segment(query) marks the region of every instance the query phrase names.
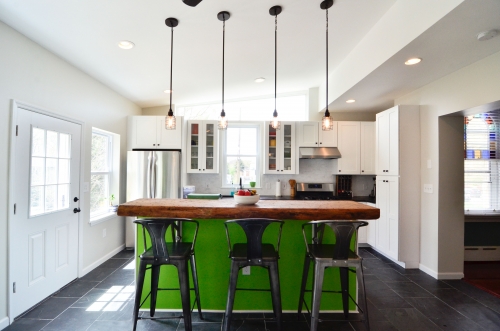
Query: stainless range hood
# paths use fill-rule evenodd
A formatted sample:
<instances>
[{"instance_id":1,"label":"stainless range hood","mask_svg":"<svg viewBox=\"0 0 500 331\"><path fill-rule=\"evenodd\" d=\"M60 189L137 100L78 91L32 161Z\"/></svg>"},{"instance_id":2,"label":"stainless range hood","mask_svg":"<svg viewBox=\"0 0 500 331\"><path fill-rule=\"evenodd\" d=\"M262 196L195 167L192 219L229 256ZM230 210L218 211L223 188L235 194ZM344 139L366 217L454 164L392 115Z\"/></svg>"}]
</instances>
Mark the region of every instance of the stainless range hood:
<instances>
[{"instance_id":1,"label":"stainless range hood","mask_svg":"<svg viewBox=\"0 0 500 331\"><path fill-rule=\"evenodd\" d=\"M337 147L299 147L299 159L334 159L341 158L341 155Z\"/></svg>"}]
</instances>

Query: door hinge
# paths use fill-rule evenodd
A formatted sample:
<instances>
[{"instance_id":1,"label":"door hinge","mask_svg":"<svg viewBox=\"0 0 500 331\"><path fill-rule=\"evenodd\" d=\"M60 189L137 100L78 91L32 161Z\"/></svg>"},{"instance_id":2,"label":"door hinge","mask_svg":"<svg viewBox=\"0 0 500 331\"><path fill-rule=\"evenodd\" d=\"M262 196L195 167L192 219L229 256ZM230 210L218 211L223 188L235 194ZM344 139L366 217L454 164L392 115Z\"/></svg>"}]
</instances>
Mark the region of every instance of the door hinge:
<instances>
[{"instance_id":1,"label":"door hinge","mask_svg":"<svg viewBox=\"0 0 500 331\"><path fill-rule=\"evenodd\" d=\"M16 284L17 283L13 282L13 293L16 293Z\"/></svg>"},{"instance_id":2,"label":"door hinge","mask_svg":"<svg viewBox=\"0 0 500 331\"><path fill-rule=\"evenodd\" d=\"M18 136L18 125L16 125L16 136Z\"/></svg>"},{"instance_id":3,"label":"door hinge","mask_svg":"<svg viewBox=\"0 0 500 331\"><path fill-rule=\"evenodd\" d=\"M16 206L17 207L15 203L14 205L14 214L16 214L16 208L17 210Z\"/></svg>"}]
</instances>

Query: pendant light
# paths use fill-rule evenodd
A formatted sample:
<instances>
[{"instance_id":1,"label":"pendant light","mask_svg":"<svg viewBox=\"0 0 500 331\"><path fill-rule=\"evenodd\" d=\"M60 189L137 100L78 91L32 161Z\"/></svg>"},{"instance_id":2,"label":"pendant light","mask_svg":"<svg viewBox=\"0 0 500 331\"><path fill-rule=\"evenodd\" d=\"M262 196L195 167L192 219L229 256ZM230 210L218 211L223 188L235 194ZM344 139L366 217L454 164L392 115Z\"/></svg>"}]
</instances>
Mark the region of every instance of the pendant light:
<instances>
[{"instance_id":1,"label":"pendant light","mask_svg":"<svg viewBox=\"0 0 500 331\"><path fill-rule=\"evenodd\" d=\"M281 129L280 128L280 122L278 119L278 114L276 108L276 102L277 96L276 98L277 78L277 17L282 11L282 7L280 6L272 6L269 11L270 15L275 16L275 108L273 113L273 117L270 124L273 129L277 130Z\"/></svg>"},{"instance_id":2,"label":"pendant light","mask_svg":"<svg viewBox=\"0 0 500 331\"><path fill-rule=\"evenodd\" d=\"M325 113L322 119L322 130L326 131L333 130L333 122L328 109L329 104L328 101L328 9L333 5L334 1L332 0L325 0L320 4L320 8L326 11L326 108Z\"/></svg>"},{"instance_id":3,"label":"pendant light","mask_svg":"<svg viewBox=\"0 0 500 331\"><path fill-rule=\"evenodd\" d=\"M217 14L218 19L223 22L223 38L222 59L222 109L219 120L218 125L219 130L223 130L227 129L228 124L227 120L225 116L224 105L224 68L225 52L224 54L225 48L225 22L230 18L230 14L226 11L222 11Z\"/></svg>"},{"instance_id":4,"label":"pendant light","mask_svg":"<svg viewBox=\"0 0 500 331\"><path fill-rule=\"evenodd\" d=\"M177 26L178 24L178 20L174 18L168 18L164 21L166 25L171 28L171 55L170 78L170 102L169 107L170 107L167 115L165 119L165 128L168 130L175 130L176 128L176 120L174 114L172 110L172 96L173 92L172 87L172 79L173 57L173 28Z\"/></svg>"}]
</instances>

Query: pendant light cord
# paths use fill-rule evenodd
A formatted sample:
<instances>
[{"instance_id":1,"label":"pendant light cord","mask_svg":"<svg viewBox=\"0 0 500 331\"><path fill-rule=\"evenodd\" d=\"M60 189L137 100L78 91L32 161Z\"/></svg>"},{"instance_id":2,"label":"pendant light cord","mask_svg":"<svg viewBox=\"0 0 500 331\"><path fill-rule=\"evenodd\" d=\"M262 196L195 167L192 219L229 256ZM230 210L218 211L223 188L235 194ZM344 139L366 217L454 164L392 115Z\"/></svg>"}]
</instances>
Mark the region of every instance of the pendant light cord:
<instances>
[{"instance_id":1,"label":"pendant light cord","mask_svg":"<svg viewBox=\"0 0 500 331\"><path fill-rule=\"evenodd\" d=\"M277 117L276 103L277 93L277 15L275 15L275 111L274 111Z\"/></svg>"},{"instance_id":2,"label":"pendant light cord","mask_svg":"<svg viewBox=\"0 0 500 331\"><path fill-rule=\"evenodd\" d=\"M223 59L222 66L222 114L224 114L224 82L225 64L225 18L223 21L223 56L222 61Z\"/></svg>"},{"instance_id":3,"label":"pendant light cord","mask_svg":"<svg viewBox=\"0 0 500 331\"><path fill-rule=\"evenodd\" d=\"M170 103L169 108L170 106L170 111L172 111L172 93L173 95L172 86L172 82L173 70L172 72L173 64L173 32L174 30L172 26L171 31L171 58L170 77Z\"/></svg>"},{"instance_id":4,"label":"pendant light cord","mask_svg":"<svg viewBox=\"0 0 500 331\"><path fill-rule=\"evenodd\" d=\"M328 7L326 10L326 108L325 115L328 114L329 116L328 103Z\"/></svg>"}]
</instances>

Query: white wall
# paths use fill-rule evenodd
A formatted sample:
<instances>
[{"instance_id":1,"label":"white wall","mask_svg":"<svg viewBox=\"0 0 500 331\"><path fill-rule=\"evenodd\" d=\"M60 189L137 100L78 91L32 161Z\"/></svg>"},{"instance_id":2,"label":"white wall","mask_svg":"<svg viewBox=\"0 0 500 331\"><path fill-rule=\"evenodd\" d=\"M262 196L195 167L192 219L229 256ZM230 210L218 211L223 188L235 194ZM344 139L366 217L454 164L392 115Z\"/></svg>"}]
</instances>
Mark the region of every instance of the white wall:
<instances>
[{"instance_id":1,"label":"white wall","mask_svg":"<svg viewBox=\"0 0 500 331\"><path fill-rule=\"evenodd\" d=\"M462 111L500 100L500 52L499 52L425 86L407 95L395 100L395 104L421 105L421 184L434 184L434 194L421 194L421 268L438 278L459 278L463 272L463 169L463 163L454 155L448 155L451 149L458 153L456 140L462 140L463 136L457 135L457 120L441 118L440 116L451 114L462 116ZM427 160L431 160L432 168L427 168ZM449 141L451 135L455 137L453 141ZM459 156L463 160L463 153Z\"/></svg>"},{"instance_id":2,"label":"white wall","mask_svg":"<svg viewBox=\"0 0 500 331\"><path fill-rule=\"evenodd\" d=\"M125 159L126 127L126 115L141 115L141 109L123 97L7 26L0 21L0 39L2 43L0 50L0 151L3 156L0 160L0 321L7 315L7 223L8 171L9 161L6 156L9 148L11 105L12 99L31 104L48 111L85 122L83 129L84 133L84 155L82 167L85 182L90 182L90 151L91 127L95 127L116 133L121 135L121 180L125 183L126 167ZM116 218L92 227L88 226L89 212L89 195L82 196L82 217L84 221L83 234L83 264L80 269L90 266L105 255L124 244L124 227L122 218ZM125 201L125 186L121 186L120 200ZM107 229L107 238L101 236L103 227Z\"/></svg>"}]
</instances>

